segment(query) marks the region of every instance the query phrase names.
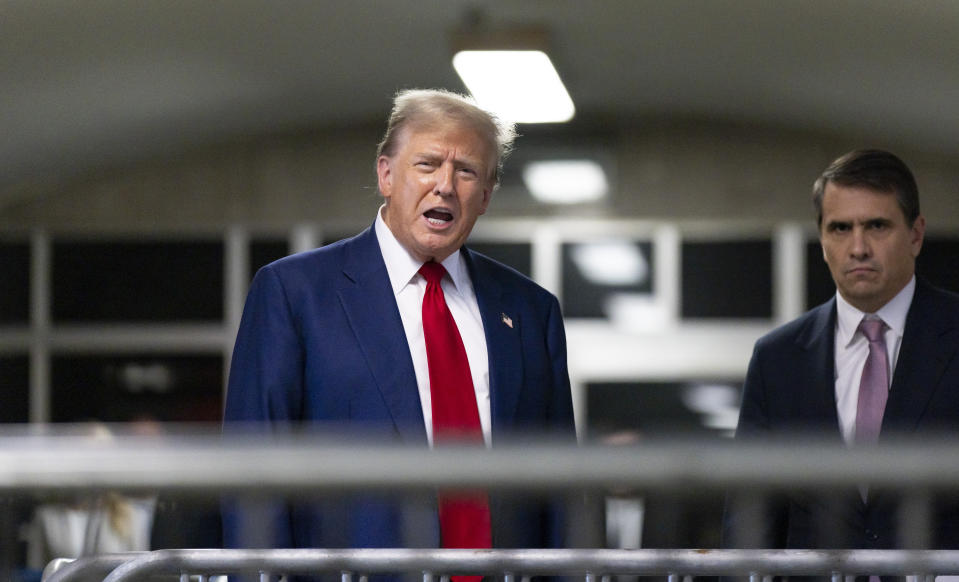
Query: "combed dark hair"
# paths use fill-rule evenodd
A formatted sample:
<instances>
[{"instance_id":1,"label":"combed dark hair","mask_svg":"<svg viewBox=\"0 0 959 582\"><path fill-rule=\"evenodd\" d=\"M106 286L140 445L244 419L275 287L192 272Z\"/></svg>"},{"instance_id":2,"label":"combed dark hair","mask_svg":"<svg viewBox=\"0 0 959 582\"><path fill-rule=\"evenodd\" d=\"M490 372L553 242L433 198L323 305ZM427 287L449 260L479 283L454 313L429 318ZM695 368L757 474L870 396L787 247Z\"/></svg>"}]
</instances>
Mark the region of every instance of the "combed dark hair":
<instances>
[{"instance_id":1,"label":"combed dark hair","mask_svg":"<svg viewBox=\"0 0 959 582\"><path fill-rule=\"evenodd\" d=\"M826 186L829 182L843 186L862 186L878 192L894 193L910 228L920 213L918 188L913 175L909 168L900 158L889 152L876 149L863 149L850 152L833 161L815 182L812 191L812 199L817 218L817 224L821 226L823 198Z\"/></svg>"},{"instance_id":2,"label":"combed dark hair","mask_svg":"<svg viewBox=\"0 0 959 582\"><path fill-rule=\"evenodd\" d=\"M398 138L405 127L429 128L452 119L476 130L488 143L496 154L496 159L492 168L494 185L498 185L501 175L504 161L511 151L516 135L515 124L501 120L491 113L480 108L472 98L445 90L433 89L411 89L400 91L395 95L393 107L384 136L378 146L376 158L394 155Z\"/></svg>"}]
</instances>

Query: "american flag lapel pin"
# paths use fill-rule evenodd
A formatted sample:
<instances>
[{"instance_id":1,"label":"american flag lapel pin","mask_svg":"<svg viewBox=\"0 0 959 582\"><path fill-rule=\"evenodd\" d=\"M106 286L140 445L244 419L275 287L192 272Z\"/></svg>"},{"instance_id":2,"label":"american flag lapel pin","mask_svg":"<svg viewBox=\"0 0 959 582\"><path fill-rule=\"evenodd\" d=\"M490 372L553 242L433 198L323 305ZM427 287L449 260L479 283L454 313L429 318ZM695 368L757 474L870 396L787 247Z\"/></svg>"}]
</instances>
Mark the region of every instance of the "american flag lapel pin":
<instances>
[{"instance_id":1,"label":"american flag lapel pin","mask_svg":"<svg viewBox=\"0 0 959 582\"><path fill-rule=\"evenodd\" d=\"M511 318L504 313L501 313L501 316L503 323L512 329L513 327L513 322Z\"/></svg>"}]
</instances>

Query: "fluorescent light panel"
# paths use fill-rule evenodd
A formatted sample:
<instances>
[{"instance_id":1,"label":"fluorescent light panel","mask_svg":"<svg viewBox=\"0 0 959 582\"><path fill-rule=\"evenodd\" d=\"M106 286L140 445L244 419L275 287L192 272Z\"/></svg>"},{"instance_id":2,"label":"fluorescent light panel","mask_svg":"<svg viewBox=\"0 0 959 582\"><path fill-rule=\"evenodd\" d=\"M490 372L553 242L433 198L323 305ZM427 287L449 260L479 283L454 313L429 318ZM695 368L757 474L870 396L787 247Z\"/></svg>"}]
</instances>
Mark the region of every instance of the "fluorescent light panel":
<instances>
[{"instance_id":1,"label":"fluorescent light panel","mask_svg":"<svg viewBox=\"0 0 959 582\"><path fill-rule=\"evenodd\" d=\"M453 66L479 105L504 119L518 123L567 122L574 116L575 108L570 96L548 56L539 50L512 51L488 51L466 50L454 54Z\"/></svg>"},{"instance_id":2,"label":"fluorescent light panel","mask_svg":"<svg viewBox=\"0 0 959 582\"><path fill-rule=\"evenodd\" d=\"M606 197L609 188L605 173L597 162L590 160L548 160L528 163L523 169L523 180L531 195L539 201L554 204L571 204L595 201Z\"/></svg>"},{"instance_id":3,"label":"fluorescent light panel","mask_svg":"<svg viewBox=\"0 0 959 582\"><path fill-rule=\"evenodd\" d=\"M576 244L573 248L571 257L578 270L589 281L597 285L618 286L643 284L649 275L649 265L639 248L631 241L610 240L606 241Z\"/></svg>"}]
</instances>

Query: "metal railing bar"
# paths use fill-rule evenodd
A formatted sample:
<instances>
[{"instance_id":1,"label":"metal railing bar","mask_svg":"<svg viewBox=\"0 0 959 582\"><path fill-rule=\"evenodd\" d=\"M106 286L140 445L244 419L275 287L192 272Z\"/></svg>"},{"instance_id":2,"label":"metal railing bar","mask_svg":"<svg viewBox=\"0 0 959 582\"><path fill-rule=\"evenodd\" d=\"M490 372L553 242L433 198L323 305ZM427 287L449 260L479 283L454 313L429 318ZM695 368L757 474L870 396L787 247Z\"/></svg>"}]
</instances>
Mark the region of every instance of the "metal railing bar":
<instances>
[{"instance_id":1,"label":"metal railing bar","mask_svg":"<svg viewBox=\"0 0 959 582\"><path fill-rule=\"evenodd\" d=\"M959 550L589 550L444 550L367 549L363 550L161 550L133 557L112 571L104 582L139 580L152 575L186 571L207 575L232 573L245 574L267 571L295 574L361 570L372 573L426 572L423 582L431 582L437 572L473 575L508 572L523 572L528 575L582 575L594 582L598 574L658 575L682 572L685 576L748 575L753 582L760 582L764 575L832 575L836 581L836 573L886 575L894 576L959 574Z\"/></svg>"},{"instance_id":2,"label":"metal railing bar","mask_svg":"<svg viewBox=\"0 0 959 582\"><path fill-rule=\"evenodd\" d=\"M70 580L83 580L93 577L103 578L120 565L144 554L144 552L130 552L128 553L114 553L83 557L72 560L63 560L60 566L51 572L44 571L43 582L66 582Z\"/></svg>"},{"instance_id":3,"label":"metal railing bar","mask_svg":"<svg viewBox=\"0 0 959 582\"><path fill-rule=\"evenodd\" d=\"M69 492L81 486L87 490L108 489L220 493L233 492L311 493L376 488L388 490L470 485L494 488L569 488L571 482L582 488L632 487L695 491L705 488L820 488L856 486L866 480L874 487L911 488L933 491L952 488L959 479L959 445L955 442L903 442L851 449L834 443L765 443L760 446L747 443L645 443L641 446L618 447L541 445L505 446L487 450L450 448L435 450L377 446L342 446L319 439L295 439L272 442L211 438L143 440L115 439L108 443L80 439L0 439L0 491Z\"/></svg>"}]
</instances>

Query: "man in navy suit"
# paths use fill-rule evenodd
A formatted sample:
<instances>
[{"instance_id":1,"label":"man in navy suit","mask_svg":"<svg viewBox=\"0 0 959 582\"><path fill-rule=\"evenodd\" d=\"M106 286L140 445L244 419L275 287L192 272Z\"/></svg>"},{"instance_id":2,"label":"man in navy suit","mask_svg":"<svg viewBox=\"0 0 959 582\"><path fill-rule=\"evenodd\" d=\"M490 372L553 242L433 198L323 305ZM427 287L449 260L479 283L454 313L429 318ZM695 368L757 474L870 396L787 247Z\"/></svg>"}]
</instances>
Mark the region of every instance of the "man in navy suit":
<instances>
[{"instance_id":1,"label":"man in navy suit","mask_svg":"<svg viewBox=\"0 0 959 582\"><path fill-rule=\"evenodd\" d=\"M736 438L743 441L813 435L860 446L901 436L937 437L956 432L959 415L959 296L934 287L915 275L915 262L923 242L926 221L920 213L917 185L909 168L897 157L885 151L863 150L848 153L834 161L815 182L813 194L823 255L838 291L832 299L758 340L749 364ZM900 527L899 497L892 492L864 488L827 495L791 493L771 502L763 519L748 527L737 503L728 504L724 545L778 548L852 548L883 549L919 545L941 548L959 548L959 512L954 504L939 499L932 511L933 523L921 539L904 539L904 528ZM885 371L879 396L886 402L875 425L866 425L863 402L872 391L860 385L870 348L862 320L881 320L876 353Z\"/></svg>"},{"instance_id":2,"label":"man in navy suit","mask_svg":"<svg viewBox=\"0 0 959 582\"><path fill-rule=\"evenodd\" d=\"M563 322L557 299L523 275L463 246L478 217L486 212L515 133L511 124L503 123L462 96L434 89L399 92L375 161L378 187L384 201L372 226L352 238L319 249L290 256L263 267L252 282L235 344L225 410L227 428L254 422L282 431L298 425L327 426L387 442L431 447L434 435L430 402L430 385L421 308L427 281L417 271L429 261L440 263L448 273L441 285L466 350L484 441L487 447L521 431L575 438ZM277 547L438 547L440 534L434 501L417 508L391 497L364 493L327 503L320 502L275 510L268 523L251 524L256 531L269 525L273 535L265 542ZM494 497L490 499L493 547L547 547L562 544L562 526L547 505ZM227 511L224 535L229 546L249 546L242 527L242 512Z\"/></svg>"}]
</instances>

